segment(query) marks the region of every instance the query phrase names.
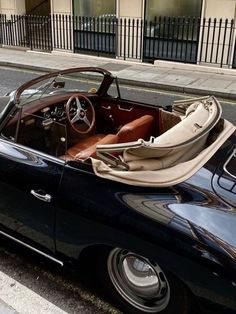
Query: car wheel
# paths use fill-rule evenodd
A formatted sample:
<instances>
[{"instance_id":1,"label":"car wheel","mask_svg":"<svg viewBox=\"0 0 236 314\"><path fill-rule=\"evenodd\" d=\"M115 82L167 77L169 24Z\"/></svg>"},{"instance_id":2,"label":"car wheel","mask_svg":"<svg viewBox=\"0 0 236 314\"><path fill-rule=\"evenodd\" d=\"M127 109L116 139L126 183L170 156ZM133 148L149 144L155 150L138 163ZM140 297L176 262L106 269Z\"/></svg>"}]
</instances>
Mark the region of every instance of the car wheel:
<instances>
[{"instance_id":1,"label":"car wheel","mask_svg":"<svg viewBox=\"0 0 236 314\"><path fill-rule=\"evenodd\" d=\"M153 262L144 257L120 248L116 248L106 252L106 254L99 254L99 269L97 273L103 289L106 294L109 295L114 302L120 309L126 313L137 313L184 314L188 313L189 303L188 292L182 283L176 278L168 273L165 273L161 267L155 262Z\"/></svg>"}]
</instances>

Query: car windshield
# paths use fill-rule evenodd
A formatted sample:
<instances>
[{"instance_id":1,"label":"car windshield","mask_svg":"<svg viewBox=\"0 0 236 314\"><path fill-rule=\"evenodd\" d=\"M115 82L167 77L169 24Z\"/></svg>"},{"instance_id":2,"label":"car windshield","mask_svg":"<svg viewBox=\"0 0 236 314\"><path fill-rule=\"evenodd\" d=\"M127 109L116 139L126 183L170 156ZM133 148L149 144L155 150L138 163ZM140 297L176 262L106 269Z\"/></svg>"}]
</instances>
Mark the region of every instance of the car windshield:
<instances>
[{"instance_id":1,"label":"car windshield","mask_svg":"<svg viewBox=\"0 0 236 314\"><path fill-rule=\"evenodd\" d=\"M82 72L77 72L71 73L69 77L67 73L56 73L54 76L50 75L42 77L42 79L35 82L33 81L29 82L28 87L26 83L16 91L20 104L23 105L32 101L32 100L39 99L57 94L60 94L74 92L83 92L96 93L100 87L102 83L104 78L104 74L99 72L87 71Z\"/></svg>"}]
</instances>

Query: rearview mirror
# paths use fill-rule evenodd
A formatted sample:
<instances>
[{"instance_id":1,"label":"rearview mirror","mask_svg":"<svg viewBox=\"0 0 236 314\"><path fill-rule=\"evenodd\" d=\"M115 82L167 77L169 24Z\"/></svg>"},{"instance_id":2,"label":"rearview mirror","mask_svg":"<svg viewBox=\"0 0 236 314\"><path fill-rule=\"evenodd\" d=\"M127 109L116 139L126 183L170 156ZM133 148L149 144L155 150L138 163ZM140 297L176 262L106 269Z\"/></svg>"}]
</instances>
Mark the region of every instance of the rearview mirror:
<instances>
[{"instance_id":1,"label":"rearview mirror","mask_svg":"<svg viewBox=\"0 0 236 314\"><path fill-rule=\"evenodd\" d=\"M56 88L64 88L65 86L65 82L64 81L60 81L60 82L55 81L53 84L53 87Z\"/></svg>"}]
</instances>

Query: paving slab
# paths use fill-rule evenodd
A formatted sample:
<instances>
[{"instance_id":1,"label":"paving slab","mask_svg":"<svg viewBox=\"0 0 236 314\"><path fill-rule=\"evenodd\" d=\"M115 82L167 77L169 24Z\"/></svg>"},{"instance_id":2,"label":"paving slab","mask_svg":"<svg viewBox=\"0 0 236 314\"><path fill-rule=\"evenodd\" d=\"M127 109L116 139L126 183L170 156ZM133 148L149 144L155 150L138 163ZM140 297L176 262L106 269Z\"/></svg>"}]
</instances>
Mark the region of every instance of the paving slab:
<instances>
[{"instance_id":1,"label":"paving slab","mask_svg":"<svg viewBox=\"0 0 236 314\"><path fill-rule=\"evenodd\" d=\"M190 77L192 76L187 76L183 74L179 75L181 74L171 73L173 74L168 74L168 75L162 78L162 82L165 83L174 83L179 86L179 85L184 86L186 86L196 81L196 78Z\"/></svg>"},{"instance_id":2,"label":"paving slab","mask_svg":"<svg viewBox=\"0 0 236 314\"><path fill-rule=\"evenodd\" d=\"M191 85L198 85L199 87L203 87L202 86L207 88L223 90L227 90L228 87L232 84L232 80L223 79L223 78L218 79L211 77L205 80L200 83L199 80L193 84Z\"/></svg>"}]
</instances>

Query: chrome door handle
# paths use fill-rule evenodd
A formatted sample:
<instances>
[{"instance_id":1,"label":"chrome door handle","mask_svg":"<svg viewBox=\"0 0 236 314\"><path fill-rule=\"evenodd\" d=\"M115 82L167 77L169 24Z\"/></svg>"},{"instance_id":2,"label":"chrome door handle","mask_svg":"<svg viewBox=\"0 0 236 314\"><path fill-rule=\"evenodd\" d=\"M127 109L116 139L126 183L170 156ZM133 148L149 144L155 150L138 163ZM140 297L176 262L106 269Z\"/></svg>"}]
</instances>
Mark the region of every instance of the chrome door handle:
<instances>
[{"instance_id":1,"label":"chrome door handle","mask_svg":"<svg viewBox=\"0 0 236 314\"><path fill-rule=\"evenodd\" d=\"M40 190L31 190L31 192L30 192L32 195L40 200L47 202L51 202L52 198L52 196L48 194L47 195L44 191Z\"/></svg>"}]
</instances>

